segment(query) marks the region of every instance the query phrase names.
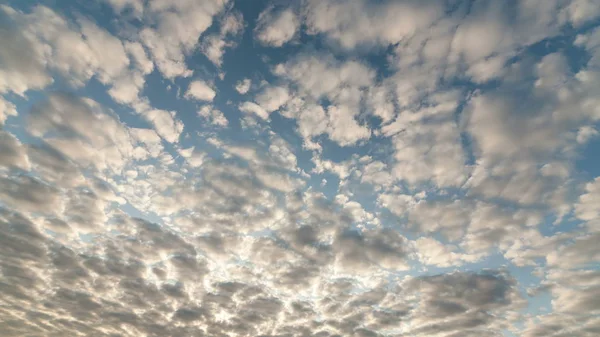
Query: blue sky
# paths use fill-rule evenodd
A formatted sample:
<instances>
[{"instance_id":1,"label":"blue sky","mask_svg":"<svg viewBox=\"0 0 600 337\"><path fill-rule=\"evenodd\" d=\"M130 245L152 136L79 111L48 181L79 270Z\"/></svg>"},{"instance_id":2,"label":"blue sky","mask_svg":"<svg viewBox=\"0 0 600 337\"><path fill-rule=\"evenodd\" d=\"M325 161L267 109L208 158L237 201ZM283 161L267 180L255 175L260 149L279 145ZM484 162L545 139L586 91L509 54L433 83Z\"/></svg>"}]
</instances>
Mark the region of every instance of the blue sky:
<instances>
[{"instance_id":1,"label":"blue sky","mask_svg":"<svg viewBox=\"0 0 600 337\"><path fill-rule=\"evenodd\" d=\"M600 136L600 4L597 0L427 1L306 0L302 1L155 0L35 1L8 1L0 7L0 234L0 328L10 336L470 336L596 336L600 330Z\"/></svg>"}]
</instances>

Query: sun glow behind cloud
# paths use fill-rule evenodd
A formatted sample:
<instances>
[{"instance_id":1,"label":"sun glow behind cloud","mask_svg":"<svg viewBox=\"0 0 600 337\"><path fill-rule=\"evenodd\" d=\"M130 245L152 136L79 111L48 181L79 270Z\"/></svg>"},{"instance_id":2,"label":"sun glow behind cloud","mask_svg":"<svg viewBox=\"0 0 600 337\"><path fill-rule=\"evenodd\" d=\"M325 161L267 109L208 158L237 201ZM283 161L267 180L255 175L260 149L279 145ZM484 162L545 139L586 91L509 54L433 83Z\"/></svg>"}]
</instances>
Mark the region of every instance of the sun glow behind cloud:
<instances>
[{"instance_id":1,"label":"sun glow behind cloud","mask_svg":"<svg viewBox=\"0 0 600 337\"><path fill-rule=\"evenodd\" d=\"M600 328L600 141L600 3L594 0L422 1L311 0L287 2L207 0L99 0L79 3L11 1L0 7L0 203L0 331L7 336L507 336L596 336Z\"/></svg>"}]
</instances>

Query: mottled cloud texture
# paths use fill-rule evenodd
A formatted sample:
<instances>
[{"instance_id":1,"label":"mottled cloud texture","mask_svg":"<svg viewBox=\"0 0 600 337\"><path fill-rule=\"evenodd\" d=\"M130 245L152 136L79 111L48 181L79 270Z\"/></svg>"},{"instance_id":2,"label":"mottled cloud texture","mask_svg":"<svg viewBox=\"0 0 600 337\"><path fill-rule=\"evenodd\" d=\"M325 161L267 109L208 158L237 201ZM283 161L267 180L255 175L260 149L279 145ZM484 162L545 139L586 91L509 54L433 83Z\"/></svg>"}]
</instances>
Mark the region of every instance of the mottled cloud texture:
<instances>
[{"instance_id":1,"label":"mottled cloud texture","mask_svg":"<svg viewBox=\"0 0 600 337\"><path fill-rule=\"evenodd\" d=\"M9 0L0 9L0 335L8 337L99 336L426 337L597 337L600 333L600 4L599 0L431 1L306 0L289 2L209 0L98 0L79 2Z\"/></svg>"}]
</instances>

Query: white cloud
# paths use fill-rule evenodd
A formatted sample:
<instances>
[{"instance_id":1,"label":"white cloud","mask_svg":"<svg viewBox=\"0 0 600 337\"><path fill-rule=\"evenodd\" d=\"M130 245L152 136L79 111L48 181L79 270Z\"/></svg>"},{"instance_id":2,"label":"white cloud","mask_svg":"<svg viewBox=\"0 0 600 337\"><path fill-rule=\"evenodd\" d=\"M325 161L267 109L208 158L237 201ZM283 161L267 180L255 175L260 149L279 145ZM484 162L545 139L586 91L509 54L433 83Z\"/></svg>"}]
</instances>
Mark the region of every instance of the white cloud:
<instances>
[{"instance_id":1,"label":"white cloud","mask_svg":"<svg viewBox=\"0 0 600 337\"><path fill-rule=\"evenodd\" d=\"M183 157L184 157L190 166L195 167L200 167L204 162L205 158L205 154L196 150L195 151L195 147L191 147L187 149L178 149L179 154Z\"/></svg>"},{"instance_id":2,"label":"white cloud","mask_svg":"<svg viewBox=\"0 0 600 337\"><path fill-rule=\"evenodd\" d=\"M290 95L288 89L284 87L278 86L270 86L262 90L262 92L255 97L255 102L259 105L265 110L270 113L277 110L289 100Z\"/></svg>"},{"instance_id":3,"label":"white cloud","mask_svg":"<svg viewBox=\"0 0 600 337\"><path fill-rule=\"evenodd\" d=\"M324 96L334 99L340 95L340 91L346 86L355 87L367 87L372 85L375 75L372 69L360 62L356 61L341 62L335 59L331 55L309 54L303 54L296 57L286 63L278 65L275 69L275 73L291 80L298 84L301 89L314 98L320 98Z\"/></svg>"},{"instance_id":4,"label":"white cloud","mask_svg":"<svg viewBox=\"0 0 600 337\"><path fill-rule=\"evenodd\" d=\"M225 47L230 45L218 35L212 35L204 38L201 48L203 52L211 62L213 62L216 66L220 67L222 63L222 59L224 52Z\"/></svg>"},{"instance_id":5,"label":"white cloud","mask_svg":"<svg viewBox=\"0 0 600 337\"><path fill-rule=\"evenodd\" d=\"M463 254L459 252L457 247L452 245L445 245L435 239L427 237L421 237L415 241L416 250L420 261L425 264L443 267L459 266L466 262L473 262L477 260L477 256L475 255Z\"/></svg>"},{"instance_id":6,"label":"white cloud","mask_svg":"<svg viewBox=\"0 0 600 337\"><path fill-rule=\"evenodd\" d=\"M162 140L155 130L151 129L133 128L129 128L130 133L136 146L134 150L134 158L137 160L144 160L150 157L158 158L162 153L164 148L162 144Z\"/></svg>"},{"instance_id":7,"label":"white cloud","mask_svg":"<svg viewBox=\"0 0 600 337\"><path fill-rule=\"evenodd\" d=\"M98 103L90 99L81 98L69 95L56 93L50 96L47 101L42 101L33 107L28 116L28 130L34 136L44 138L47 143L73 160L83 167L88 167L100 171L109 170L117 173L123 168L133 151L128 131L120 121Z\"/></svg>"},{"instance_id":8,"label":"white cloud","mask_svg":"<svg viewBox=\"0 0 600 337\"><path fill-rule=\"evenodd\" d=\"M357 61L340 62L330 55L306 54L295 57L286 63L278 65L275 69L276 74L291 81L298 87L298 92L294 93L295 97L291 97L287 94L276 95L267 89L262 96L273 97L269 102L277 102L274 106L288 102L288 106L281 112L285 117L296 118L299 122L299 132L305 137L306 145L312 147L310 137L325 133L334 141L343 146L348 146L369 138L371 134L371 130L357 121L356 117L360 113L362 96L366 94L366 88L373 84L375 76L374 71L362 63ZM322 106L316 107L314 102L326 97L331 103L326 107L327 115ZM281 89L276 93L284 93Z\"/></svg>"},{"instance_id":9,"label":"white cloud","mask_svg":"<svg viewBox=\"0 0 600 337\"><path fill-rule=\"evenodd\" d=\"M307 1L307 11L306 24L309 32L315 34L320 33L324 34L332 41L347 49L351 49L361 46L372 46L394 44L409 38L416 33L426 29L444 14L444 9L441 2L424 3L416 1L396 2L384 2L372 3L362 0L336 1L315 1Z\"/></svg>"},{"instance_id":10,"label":"white cloud","mask_svg":"<svg viewBox=\"0 0 600 337\"><path fill-rule=\"evenodd\" d=\"M242 13L235 11L234 12L230 12L221 19L220 24L220 31L222 35L231 35L235 36L243 32L244 26L244 21Z\"/></svg>"},{"instance_id":11,"label":"white cloud","mask_svg":"<svg viewBox=\"0 0 600 337\"><path fill-rule=\"evenodd\" d=\"M237 12L226 14L226 16L221 20L221 28L219 34L212 34L204 37L201 46L202 51L210 61L218 67L221 67L222 63L222 59L225 52L225 48L235 47L236 43L232 39L236 37L243 30L244 26L243 18L241 14Z\"/></svg>"},{"instance_id":12,"label":"white cloud","mask_svg":"<svg viewBox=\"0 0 600 337\"><path fill-rule=\"evenodd\" d=\"M194 99L203 101L207 101L211 102L214 98L216 94L215 90L204 81L200 80L196 80L189 83L188 89L185 94L185 97L189 99Z\"/></svg>"},{"instance_id":13,"label":"white cloud","mask_svg":"<svg viewBox=\"0 0 600 337\"><path fill-rule=\"evenodd\" d=\"M173 143L177 142L182 132L184 127L183 123L175 118L175 112L171 111L171 112L163 110L158 109L155 109L144 112L143 117L151 122L159 135L169 142Z\"/></svg>"},{"instance_id":14,"label":"white cloud","mask_svg":"<svg viewBox=\"0 0 600 337\"><path fill-rule=\"evenodd\" d=\"M577 217L585 221L594 221L600 219L600 177L597 177L596 179L590 182L585 185L585 193L579 196L579 202L575 206L575 213Z\"/></svg>"},{"instance_id":15,"label":"white cloud","mask_svg":"<svg viewBox=\"0 0 600 337\"><path fill-rule=\"evenodd\" d=\"M126 42L124 45L127 52L131 57L133 61L136 65L136 68L140 70L143 74L147 74L153 71L154 67L153 62L149 59L147 54L142 45L138 42Z\"/></svg>"},{"instance_id":16,"label":"white cloud","mask_svg":"<svg viewBox=\"0 0 600 337\"><path fill-rule=\"evenodd\" d=\"M269 112L257 104L253 102L242 102L244 103L240 104L239 109L243 112L253 114L259 117L264 120L268 119L269 117Z\"/></svg>"},{"instance_id":17,"label":"white cloud","mask_svg":"<svg viewBox=\"0 0 600 337\"><path fill-rule=\"evenodd\" d=\"M257 38L262 44L275 47L280 47L294 38L300 26L300 20L291 8L279 11L275 11L271 9L268 9L259 15L258 22L255 30Z\"/></svg>"},{"instance_id":18,"label":"white cloud","mask_svg":"<svg viewBox=\"0 0 600 337\"><path fill-rule=\"evenodd\" d=\"M141 40L151 53L154 62L165 78L172 79L179 76L188 78L193 73L185 63L185 56L193 51L202 33L212 25L214 16L224 9L226 1L218 0L212 0L199 2L189 1L168 2L160 0L150 2L146 13L156 18L156 28L145 27L139 33Z\"/></svg>"},{"instance_id":19,"label":"white cloud","mask_svg":"<svg viewBox=\"0 0 600 337\"><path fill-rule=\"evenodd\" d=\"M135 72L127 76L123 76L117 79L112 83L112 87L108 91L109 94L116 102L124 104L134 104L139 101L139 95L141 90L145 84L145 80L143 75L139 73Z\"/></svg>"},{"instance_id":20,"label":"white cloud","mask_svg":"<svg viewBox=\"0 0 600 337\"><path fill-rule=\"evenodd\" d=\"M600 16L600 8L595 4L593 0L573 0L562 10L561 14L576 27L579 27L588 22Z\"/></svg>"},{"instance_id":21,"label":"white cloud","mask_svg":"<svg viewBox=\"0 0 600 337\"><path fill-rule=\"evenodd\" d=\"M126 10L131 10L135 15L139 17L143 14L144 8L144 0L106 0L113 8L115 12L120 13L124 12Z\"/></svg>"},{"instance_id":22,"label":"white cloud","mask_svg":"<svg viewBox=\"0 0 600 337\"><path fill-rule=\"evenodd\" d=\"M198 115L207 119L213 124L219 126L224 127L228 125L228 121L224 115L220 110L216 109L211 106L204 106L198 111Z\"/></svg>"},{"instance_id":23,"label":"white cloud","mask_svg":"<svg viewBox=\"0 0 600 337\"><path fill-rule=\"evenodd\" d=\"M329 138L343 146L347 146L356 144L360 140L368 139L371 135L371 131L365 126L359 124L354 117L354 112L346 106L329 106L328 110L330 128L328 130Z\"/></svg>"},{"instance_id":24,"label":"white cloud","mask_svg":"<svg viewBox=\"0 0 600 337\"><path fill-rule=\"evenodd\" d=\"M583 126L578 130L577 137L576 139L579 144L584 144L588 142L591 139L598 136L599 132L593 127L589 126Z\"/></svg>"},{"instance_id":25,"label":"white cloud","mask_svg":"<svg viewBox=\"0 0 600 337\"><path fill-rule=\"evenodd\" d=\"M251 86L251 80L247 78L246 79L236 82L235 88L237 92L243 95L247 93L250 90Z\"/></svg>"},{"instance_id":26,"label":"white cloud","mask_svg":"<svg viewBox=\"0 0 600 337\"><path fill-rule=\"evenodd\" d=\"M16 116L17 114L16 106L10 102L7 101L0 97L0 125L3 125L6 121L6 119L10 116Z\"/></svg>"}]
</instances>

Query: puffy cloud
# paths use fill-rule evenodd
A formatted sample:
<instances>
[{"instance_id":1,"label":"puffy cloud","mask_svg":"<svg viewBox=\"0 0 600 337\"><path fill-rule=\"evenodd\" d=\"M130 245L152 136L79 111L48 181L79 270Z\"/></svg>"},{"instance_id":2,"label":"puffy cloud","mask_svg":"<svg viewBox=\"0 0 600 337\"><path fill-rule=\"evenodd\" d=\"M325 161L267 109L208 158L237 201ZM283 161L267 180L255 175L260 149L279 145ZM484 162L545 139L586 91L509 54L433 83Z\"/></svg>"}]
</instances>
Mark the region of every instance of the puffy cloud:
<instances>
[{"instance_id":1,"label":"puffy cloud","mask_svg":"<svg viewBox=\"0 0 600 337\"><path fill-rule=\"evenodd\" d=\"M169 142L173 143L177 142L182 132L184 127L183 123L175 118L175 112L171 111L171 112L163 110L156 109L144 112L144 117L153 124L158 134L162 137Z\"/></svg>"},{"instance_id":2,"label":"puffy cloud","mask_svg":"<svg viewBox=\"0 0 600 337\"><path fill-rule=\"evenodd\" d=\"M497 318L491 314L495 311L505 311L517 309L520 301L520 296L515 286L515 279L499 271L492 271L473 274L458 272L419 278L409 281L409 286L419 288L422 298L419 307L415 310L418 314L412 319L410 333L417 335L425 335L436 334L444 336L451 336L457 333L474 333L480 329L496 331L508 322L501 322L507 318Z\"/></svg>"},{"instance_id":3,"label":"puffy cloud","mask_svg":"<svg viewBox=\"0 0 600 337\"><path fill-rule=\"evenodd\" d=\"M191 1L183 1L174 3L158 0L149 3L145 13L156 19L156 27L143 27L139 33L140 39L149 50L155 63L162 74L167 78L172 79L179 76L186 77L192 76L192 72L185 63L185 56L192 52L196 46L201 35L212 25L214 16L224 9L226 1L218 0L199 3Z\"/></svg>"},{"instance_id":4,"label":"puffy cloud","mask_svg":"<svg viewBox=\"0 0 600 337\"><path fill-rule=\"evenodd\" d=\"M16 108L15 105L1 98L0 99L0 125L3 125L8 117L11 116L16 116L17 114Z\"/></svg>"},{"instance_id":5,"label":"puffy cloud","mask_svg":"<svg viewBox=\"0 0 600 337\"><path fill-rule=\"evenodd\" d=\"M17 138L13 135L9 133L4 131L0 131L0 151L2 159L0 159L0 165L7 168L19 168L27 170L29 167L29 160L26 151L26 149Z\"/></svg>"},{"instance_id":6,"label":"puffy cloud","mask_svg":"<svg viewBox=\"0 0 600 337\"><path fill-rule=\"evenodd\" d=\"M219 126L224 127L228 125L228 121L227 119L221 111L210 106L204 106L198 111L198 115L207 119L213 124Z\"/></svg>"},{"instance_id":7,"label":"puffy cloud","mask_svg":"<svg viewBox=\"0 0 600 337\"><path fill-rule=\"evenodd\" d=\"M337 60L330 55L308 54L302 54L287 62L279 65L275 69L275 74L288 78L296 83L301 89L314 98L320 98L325 96L333 99L340 96L343 88L347 86L354 87L366 87L371 85L375 75L372 69L358 61L353 61L341 62Z\"/></svg>"},{"instance_id":8,"label":"puffy cloud","mask_svg":"<svg viewBox=\"0 0 600 337\"><path fill-rule=\"evenodd\" d=\"M309 32L316 34L321 33L344 48L351 49L361 46L371 46L393 44L409 38L419 30L426 29L444 14L442 3L424 3L417 1L371 3L361 0L350 0L346 1L308 1L306 23Z\"/></svg>"},{"instance_id":9,"label":"puffy cloud","mask_svg":"<svg viewBox=\"0 0 600 337\"><path fill-rule=\"evenodd\" d=\"M277 110L289 100L289 93L287 88L275 86L276 87L267 87L259 94L255 98L256 103L262 108L269 113Z\"/></svg>"},{"instance_id":10,"label":"puffy cloud","mask_svg":"<svg viewBox=\"0 0 600 337\"><path fill-rule=\"evenodd\" d=\"M17 210L28 212L43 212L51 214L60 212L64 202L61 198L60 191L35 178L26 176L16 177L1 177L0 185L2 186L1 200L10 207Z\"/></svg>"},{"instance_id":11,"label":"puffy cloud","mask_svg":"<svg viewBox=\"0 0 600 337\"><path fill-rule=\"evenodd\" d=\"M28 89L41 90L55 81L50 75L57 73L72 86L79 87L83 86L94 77L109 88L108 93L117 102L123 104L140 105L139 95L145 85L145 76L153 70L154 64L147 56L143 46L138 42L128 41L124 42L82 15L74 22L49 8L37 5L28 13L20 12L8 7L3 7L3 14L12 24L3 35L6 39L18 38L19 34L23 35L17 43L10 43L16 47L8 50L2 55L3 63L9 67L5 71L10 71L4 77L3 92L13 92L22 96Z\"/></svg>"},{"instance_id":12,"label":"puffy cloud","mask_svg":"<svg viewBox=\"0 0 600 337\"><path fill-rule=\"evenodd\" d=\"M579 202L575 206L575 215L580 219L589 222L589 229L596 227L596 223L600 218L600 209L598 201L600 197L600 177L598 177L591 182L587 183L585 187L585 193L579 196Z\"/></svg>"},{"instance_id":13,"label":"puffy cloud","mask_svg":"<svg viewBox=\"0 0 600 337\"><path fill-rule=\"evenodd\" d=\"M549 265L567 269L587 266L600 258L600 250L597 245L593 244L600 238L600 233L595 232L580 235L571 242L567 242L563 244L555 250L548 254L547 261Z\"/></svg>"},{"instance_id":14,"label":"puffy cloud","mask_svg":"<svg viewBox=\"0 0 600 337\"><path fill-rule=\"evenodd\" d=\"M431 106L417 111L403 111L393 123L387 125L382 128L383 134L391 137L395 150L395 164L392 172L397 179L404 180L411 184L416 184L431 181L440 187L459 186L463 184L467 176L467 170L465 166L466 159L461 142L459 128L452 116L458 104L453 94L447 95L442 94L431 99Z\"/></svg>"},{"instance_id":15,"label":"puffy cloud","mask_svg":"<svg viewBox=\"0 0 600 337\"><path fill-rule=\"evenodd\" d=\"M144 8L144 2L140 0L106 0L113 8L117 13L121 13L127 10L131 10L135 15L140 16L143 14Z\"/></svg>"},{"instance_id":16,"label":"puffy cloud","mask_svg":"<svg viewBox=\"0 0 600 337\"><path fill-rule=\"evenodd\" d=\"M203 42L202 47L203 52L211 62L213 62L217 66L221 66L225 47L227 47L230 45L224 40L216 35L211 35L213 36L206 37Z\"/></svg>"},{"instance_id":17,"label":"puffy cloud","mask_svg":"<svg viewBox=\"0 0 600 337\"><path fill-rule=\"evenodd\" d=\"M199 100L204 101L212 101L216 95L215 90L205 82L201 80L196 80L189 83L188 89L185 94L186 98Z\"/></svg>"},{"instance_id":18,"label":"puffy cloud","mask_svg":"<svg viewBox=\"0 0 600 337\"><path fill-rule=\"evenodd\" d=\"M86 99L64 94L54 94L49 97L47 101L41 102L32 108L29 118L28 130L32 135L45 138L47 143L69 157L80 165L101 170L108 169L119 172L128 160L127 156L133 151L128 132L121 122L108 112L98 103L90 99Z\"/></svg>"},{"instance_id":19,"label":"puffy cloud","mask_svg":"<svg viewBox=\"0 0 600 337\"><path fill-rule=\"evenodd\" d=\"M265 120L269 118L269 112L267 111L259 105L253 102L245 102L241 104L240 104L239 108L242 112L255 114L256 115L262 119Z\"/></svg>"},{"instance_id":20,"label":"puffy cloud","mask_svg":"<svg viewBox=\"0 0 600 337\"><path fill-rule=\"evenodd\" d=\"M67 80L76 85L81 86L95 74L102 83L109 84L127 68L129 61L123 45L120 40L90 21L82 19L75 24L69 22L64 18L47 7L37 7L29 14L17 14L26 26L27 32L34 38L35 48L49 48L49 54L43 54L49 66L63 74Z\"/></svg>"},{"instance_id":21,"label":"puffy cloud","mask_svg":"<svg viewBox=\"0 0 600 337\"><path fill-rule=\"evenodd\" d=\"M229 13L221 19L220 25L220 34L213 34L204 38L201 47L203 52L211 62L212 62L219 68L222 64L222 60L226 47L234 47L236 43L231 40L243 30L244 24L242 15L238 12L232 12L234 13Z\"/></svg>"},{"instance_id":22,"label":"puffy cloud","mask_svg":"<svg viewBox=\"0 0 600 337\"><path fill-rule=\"evenodd\" d=\"M567 20L577 27L581 26L586 23L600 16L600 9L594 5L593 1L589 0L574 0L569 3L562 10L560 14L563 16L563 20Z\"/></svg>"},{"instance_id":23,"label":"puffy cloud","mask_svg":"<svg viewBox=\"0 0 600 337\"><path fill-rule=\"evenodd\" d=\"M466 262L475 262L479 257L476 255L461 253L456 246L450 245L446 245L434 239L425 237L421 237L415 241L416 250L420 261L425 264L443 267L459 266Z\"/></svg>"},{"instance_id":24,"label":"puffy cloud","mask_svg":"<svg viewBox=\"0 0 600 337\"><path fill-rule=\"evenodd\" d=\"M407 253L404 247L404 240L397 232L389 231L368 230L361 233L357 233L350 230L341 230L336 236L333 243L333 248L336 252L336 264L351 273L355 273L360 270L368 269L373 264L377 264L385 268L393 268L397 270L402 270L407 268L405 261Z\"/></svg>"},{"instance_id":25,"label":"puffy cloud","mask_svg":"<svg viewBox=\"0 0 600 337\"><path fill-rule=\"evenodd\" d=\"M476 95L468 102L465 118L466 128L472 136L477 164L468 185L474 193L479 193L489 197L499 197L524 204L545 204L564 214L568 209L565 199L565 190L557 187L565 183L565 179L571 169L569 162L576 152L577 136L578 130L597 119L594 110L581 103L582 94L587 97L587 84L578 80L578 75L572 74L567 65L565 56L558 53L546 55L539 63L530 66L524 63L515 65L510 76L502 86L502 90ZM534 83L523 78L523 72L532 72L536 79ZM519 93L515 92L516 82L525 87ZM559 174L552 173L551 167L557 168L562 167ZM527 96L516 96L524 94L523 90L531 94ZM528 103L526 113L520 112ZM560 90L556 93L556 86L560 86Z\"/></svg>"},{"instance_id":26,"label":"puffy cloud","mask_svg":"<svg viewBox=\"0 0 600 337\"><path fill-rule=\"evenodd\" d=\"M275 47L280 47L294 38L300 26L300 21L293 9L286 9L278 11L271 8L266 10L259 15L258 22L255 31L256 37L262 44Z\"/></svg>"},{"instance_id":27,"label":"puffy cloud","mask_svg":"<svg viewBox=\"0 0 600 337\"><path fill-rule=\"evenodd\" d=\"M371 136L371 131L365 126L359 124L354 117L354 113L346 106L331 106L328 108L329 120L329 127L328 134L331 139L343 146L353 145L360 140L367 139Z\"/></svg>"},{"instance_id":28,"label":"puffy cloud","mask_svg":"<svg viewBox=\"0 0 600 337\"><path fill-rule=\"evenodd\" d=\"M373 83L375 75L372 69L357 61L340 62L330 55L321 55L304 54L283 64L279 64L275 69L276 74L293 82L299 89L294 98L289 99L288 95L274 95L269 91L265 91L267 97L272 97L267 103L275 102L278 104L288 102L286 109L282 112L286 117L298 119L299 131L310 147L311 137L324 133L328 134L330 139L344 146L348 146L370 137L371 133L368 127L359 123L356 118L360 111L361 99L367 87ZM325 110L320 106L313 106L314 102L322 99L327 99L332 103ZM274 100L275 96L283 99Z\"/></svg>"},{"instance_id":29,"label":"puffy cloud","mask_svg":"<svg viewBox=\"0 0 600 337\"><path fill-rule=\"evenodd\" d=\"M36 44L35 37L31 36L20 29L3 23L0 32L0 38L3 45L11 45L11 48L4 48L0 53L0 58L2 65L0 69L1 78L0 83L0 93L13 92L22 96L28 89L39 89L44 87L53 82L52 78L46 71L44 63L44 53L43 48ZM0 14L7 23L11 21L19 22L21 13L17 12L9 7L3 6ZM11 111L5 107L2 110L2 115L8 114L4 111ZM5 106L6 102L2 101Z\"/></svg>"},{"instance_id":30,"label":"puffy cloud","mask_svg":"<svg viewBox=\"0 0 600 337\"><path fill-rule=\"evenodd\" d=\"M236 83L235 90L239 93L243 95L247 93L250 89L251 85L251 80L246 78Z\"/></svg>"}]
</instances>

